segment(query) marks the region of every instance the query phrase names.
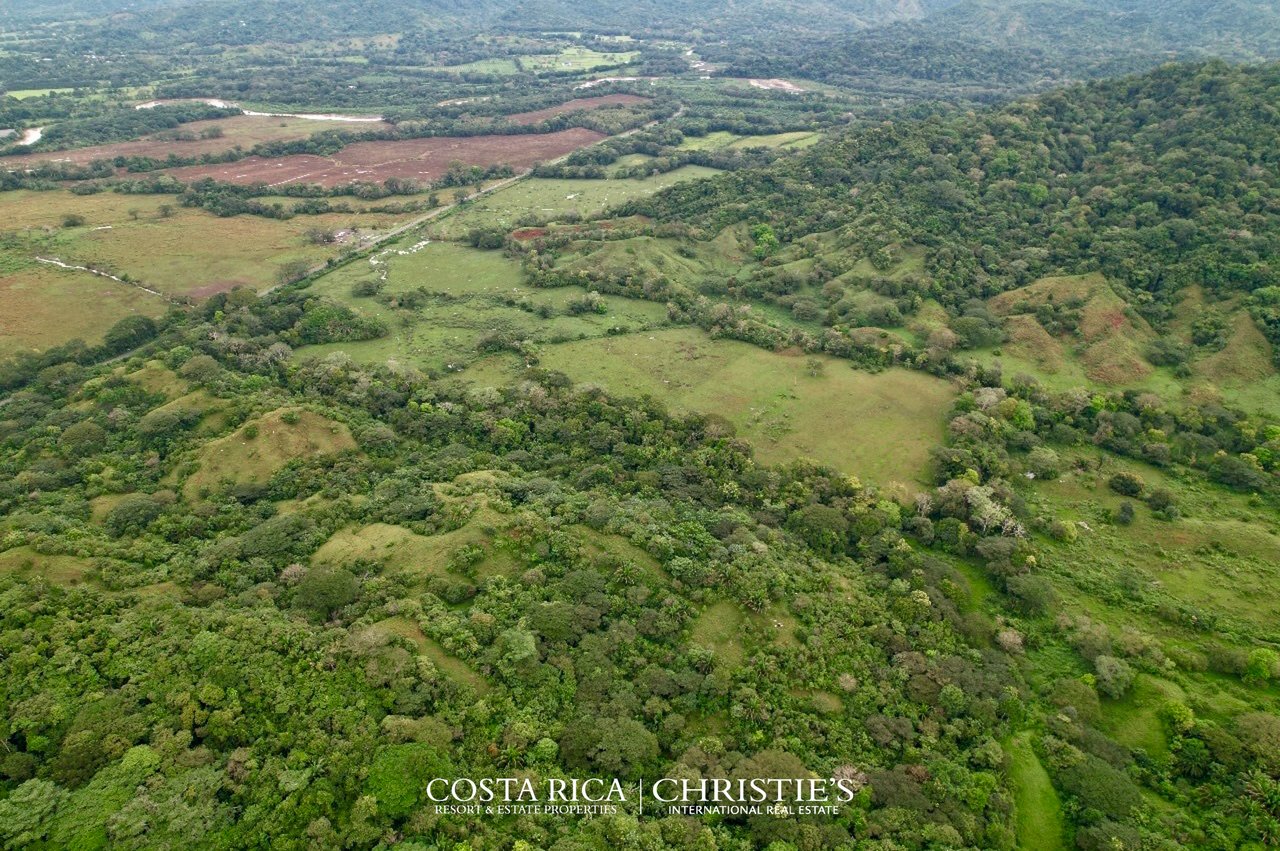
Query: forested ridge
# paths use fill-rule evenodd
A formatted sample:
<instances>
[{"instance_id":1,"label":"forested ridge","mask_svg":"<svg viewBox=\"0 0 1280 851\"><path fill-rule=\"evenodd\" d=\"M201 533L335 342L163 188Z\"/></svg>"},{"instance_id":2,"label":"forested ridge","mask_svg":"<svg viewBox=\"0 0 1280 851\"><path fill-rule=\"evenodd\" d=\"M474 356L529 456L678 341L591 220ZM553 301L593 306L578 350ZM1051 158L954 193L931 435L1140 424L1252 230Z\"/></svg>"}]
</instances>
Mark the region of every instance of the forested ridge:
<instances>
[{"instance_id":1,"label":"forested ridge","mask_svg":"<svg viewBox=\"0 0 1280 851\"><path fill-rule=\"evenodd\" d=\"M919 121L891 121L849 132L798 156L761 169L742 170L705 184L675 187L628 209L705 233L742 221L767 222L783 242L836 228L844 241L868 256L912 244L924 247L929 291L952 309L1050 275L1099 271L1120 285L1129 305L1157 323L1166 317L1179 290L1194 284L1215 292L1249 294L1270 337L1279 341L1270 312L1280 271L1275 265L1280 234L1280 108L1280 64L1240 68L1214 63L1198 66L1171 66L1149 74L1077 86L999 108Z\"/></svg>"}]
</instances>

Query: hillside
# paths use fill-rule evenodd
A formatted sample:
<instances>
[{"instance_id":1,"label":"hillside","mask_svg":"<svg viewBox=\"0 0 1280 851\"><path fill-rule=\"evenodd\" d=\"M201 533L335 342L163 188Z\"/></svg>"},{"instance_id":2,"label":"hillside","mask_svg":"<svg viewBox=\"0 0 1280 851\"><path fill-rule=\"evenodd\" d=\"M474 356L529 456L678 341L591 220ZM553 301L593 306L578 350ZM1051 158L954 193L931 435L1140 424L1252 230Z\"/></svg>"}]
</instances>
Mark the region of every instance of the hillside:
<instances>
[{"instance_id":1,"label":"hillside","mask_svg":"<svg viewBox=\"0 0 1280 851\"><path fill-rule=\"evenodd\" d=\"M952 99L990 99L1018 91L1039 90L1068 81L1134 72L1170 61L1187 61L1212 57L1244 61L1280 57L1280 12L1272 3L1246 0L1225 3L1200 0L1101 2L1097 0L1017 0L1010 2L963 0L914 19L890 22L868 31L827 35L811 40L761 40L751 44L708 48L708 55L728 62L728 73L753 76L795 76L853 88L891 92L913 89Z\"/></svg>"}]
</instances>

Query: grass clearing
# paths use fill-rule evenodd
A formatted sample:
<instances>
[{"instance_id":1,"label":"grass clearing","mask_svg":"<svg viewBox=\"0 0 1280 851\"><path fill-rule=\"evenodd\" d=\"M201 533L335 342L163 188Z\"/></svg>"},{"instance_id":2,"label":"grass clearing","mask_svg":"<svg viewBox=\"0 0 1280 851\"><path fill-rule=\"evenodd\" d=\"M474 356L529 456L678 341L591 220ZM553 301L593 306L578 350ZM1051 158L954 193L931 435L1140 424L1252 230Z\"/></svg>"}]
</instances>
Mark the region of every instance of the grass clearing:
<instances>
[{"instance_id":1,"label":"grass clearing","mask_svg":"<svg viewBox=\"0 0 1280 851\"><path fill-rule=\"evenodd\" d=\"M0 357L23 351L43 350L79 337L90 344L98 344L112 325L128 316L139 315L155 318L162 316L169 307L167 302L137 288L101 277L37 263L28 258L18 259L16 264L7 262L7 251L0 250L0 344Z\"/></svg>"},{"instance_id":2,"label":"grass clearing","mask_svg":"<svg viewBox=\"0 0 1280 851\"><path fill-rule=\"evenodd\" d=\"M555 221L569 214L591 215L635 198L645 197L677 183L713 176L719 173L716 169L699 166L686 166L664 174L640 179L612 179L606 180L529 178L465 204L452 213L434 220L428 227L428 235L444 239L461 239L475 228L497 228L513 231L525 220Z\"/></svg>"},{"instance_id":3,"label":"grass clearing","mask_svg":"<svg viewBox=\"0 0 1280 851\"><path fill-rule=\"evenodd\" d=\"M1265 507L1252 505L1247 496L1228 492L1192 476L1183 480L1151 466L1083 450L1069 457L1080 465L1054 480L1026 486L1028 504L1032 510L1077 524L1081 540L1071 545L1046 541L1046 565L1059 579L1091 595L1117 604L1128 599L1169 599L1216 621L1216 630L1231 636L1277 641L1280 635L1280 523ZM1130 500L1138 510L1132 526L1115 526L1107 519L1126 500L1105 485L1110 476L1122 471L1137 473L1150 489L1163 487L1173 495L1182 517L1171 522L1158 519L1138 500Z\"/></svg>"},{"instance_id":4,"label":"grass clearing","mask_svg":"<svg viewBox=\"0 0 1280 851\"><path fill-rule=\"evenodd\" d=\"M228 435L202 445L198 455L198 467L181 486L188 500L199 498L205 490L212 491L224 482L233 484L264 483L293 459L338 453L355 449L356 445L346 425L332 421L311 411L292 409L278 409L255 419Z\"/></svg>"},{"instance_id":5,"label":"grass clearing","mask_svg":"<svg viewBox=\"0 0 1280 851\"><path fill-rule=\"evenodd\" d=\"M88 559L65 555L50 555L38 553L27 545L0 552L0 573L13 574L29 577L38 576L56 585L72 587L87 582L86 576L93 570L93 563Z\"/></svg>"},{"instance_id":6,"label":"grass clearing","mask_svg":"<svg viewBox=\"0 0 1280 851\"><path fill-rule=\"evenodd\" d=\"M732 667L737 667L744 661L745 655L741 641L746 619L738 606L728 601L718 601L709 606L695 621L691 630L691 643L712 650L719 661Z\"/></svg>"},{"instance_id":7,"label":"grass clearing","mask_svg":"<svg viewBox=\"0 0 1280 851\"><path fill-rule=\"evenodd\" d=\"M1015 825L1019 849L1026 851L1053 851L1064 848L1064 822L1061 803L1047 772L1032 748L1029 733L1023 732L1006 742L1005 747L1008 757L1008 772L1016 803Z\"/></svg>"},{"instance_id":8,"label":"grass clearing","mask_svg":"<svg viewBox=\"0 0 1280 851\"><path fill-rule=\"evenodd\" d=\"M387 336L373 340L302 347L297 354L298 358L319 357L341 350L357 360L442 371L454 370L481 357L476 345L485 334L498 333L514 339L546 343L598 338L613 333L659 327L668 324L664 305L614 296L603 296L604 313L573 313L569 302L585 293L581 288L539 289L524 286L520 266L499 251L482 251L453 243L432 242L415 248L407 239L380 256L378 264L353 263L315 281L312 291L343 303L364 314L382 319L390 329ZM355 297L351 291L356 282L380 279L385 273L385 285L379 297ZM419 302L409 307L405 294Z\"/></svg>"},{"instance_id":9,"label":"grass clearing","mask_svg":"<svg viewBox=\"0 0 1280 851\"><path fill-rule=\"evenodd\" d=\"M285 221L246 216L220 218L203 211L179 206L173 197L157 195L128 196L107 192L82 197L64 191L38 192L23 190L0 194L0 213L13 235L0 250L0 354L23 349L43 349L77 337L96 343L111 325L128 315L161 316L170 306L166 298L84 271L63 269L36 261L37 257L108 271L170 296L203 297L241 285L260 290L276 284L280 267L293 260L317 266L339 253L340 247L314 244L307 236L308 230L383 230L395 224L398 217L366 213L301 216ZM67 227L63 222L70 216L82 217L84 225Z\"/></svg>"},{"instance_id":10,"label":"grass clearing","mask_svg":"<svg viewBox=\"0 0 1280 851\"><path fill-rule=\"evenodd\" d=\"M619 395L652 395L676 410L713 412L723 415L756 446L758 458L767 464L807 457L882 485L900 485L911 491L922 487L930 449L942 440L945 416L955 392L949 383L922 373L896 369L874 374L854 369L845 361L771 352L740 341L714 340L698 329L680 328L547 346L541 355L540 367L564 372L577 382L598 384ZM480 385L502 385L518 377L523 365L510 355L486 359L461 375ZM809 360L822 364L820 376L810 375Z\"/></svg>"},{"instance_id":11,"label":"grass clearing","mask_svg":"<svg viewBox=\"0 0 1280 851\"><path fill-rule=\"evenodd\" d=\"M1159 713L1163 704L1171 699L1186 704L1187 696L1184 690L1174 682L1143 673L1138 675L1128 693L1119 700L1104 699L1102 703L1104 722L1107 731L1115 740L1128 747L1143 750L1152 757L1161 758L1169 754L1169 745Z\"/></svg>"}]
</instances>

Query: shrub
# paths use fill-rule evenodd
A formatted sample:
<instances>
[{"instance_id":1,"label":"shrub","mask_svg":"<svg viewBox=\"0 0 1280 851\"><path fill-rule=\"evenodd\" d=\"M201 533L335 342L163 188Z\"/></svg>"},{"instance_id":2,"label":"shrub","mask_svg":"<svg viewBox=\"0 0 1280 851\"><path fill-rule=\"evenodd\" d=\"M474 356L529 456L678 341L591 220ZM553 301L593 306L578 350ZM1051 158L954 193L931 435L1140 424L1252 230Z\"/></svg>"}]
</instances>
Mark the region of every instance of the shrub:
<instances>
[{"instance_id":1,"label":"shrub","mask_svg":"<svg viewBox=\"0 0 1280 851\"><path fill-rule=\"evenodd\" d=\"M1111 477L1107 484L1115 492L1125 496L1136 497L1140 495L1145 487L1145 481L1135 474L1130 472L1121 472Z\"/></svg>"}]
</instances>

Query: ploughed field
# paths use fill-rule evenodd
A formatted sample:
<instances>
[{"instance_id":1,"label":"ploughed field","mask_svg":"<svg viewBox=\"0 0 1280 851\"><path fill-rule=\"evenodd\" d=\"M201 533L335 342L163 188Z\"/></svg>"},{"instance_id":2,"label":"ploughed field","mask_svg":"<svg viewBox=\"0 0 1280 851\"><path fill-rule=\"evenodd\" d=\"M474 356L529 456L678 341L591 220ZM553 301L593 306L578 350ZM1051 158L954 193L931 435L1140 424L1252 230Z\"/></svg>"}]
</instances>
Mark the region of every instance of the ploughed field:
<instances>
[{"instance_id":1,"label":"ploughed field","mask_svg":"<svg viewBox=\"0 0 1280 851\"><path fill-rule=\"evenodd\" d=\"M246 185L260 183L276 186L302 182L331 187L356 182L380 182L393 178L427 181L442 177L454 161L470 166L509 165L517 170L526 169L537 163L556 158L606 138L604 134L580 127L546 134L490 135L467 137L444 137L355 143L330 156L297 155L277 158L250 157L233 163L182 167L168 170L178 180L190 181L211 177L219 181Z\"/></svg>"}]
</instances>

